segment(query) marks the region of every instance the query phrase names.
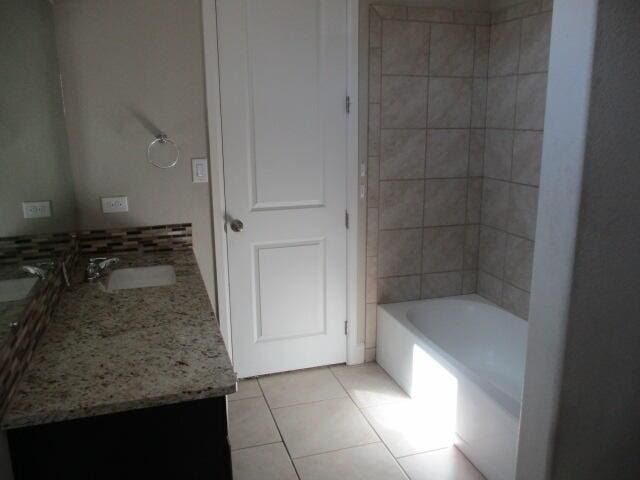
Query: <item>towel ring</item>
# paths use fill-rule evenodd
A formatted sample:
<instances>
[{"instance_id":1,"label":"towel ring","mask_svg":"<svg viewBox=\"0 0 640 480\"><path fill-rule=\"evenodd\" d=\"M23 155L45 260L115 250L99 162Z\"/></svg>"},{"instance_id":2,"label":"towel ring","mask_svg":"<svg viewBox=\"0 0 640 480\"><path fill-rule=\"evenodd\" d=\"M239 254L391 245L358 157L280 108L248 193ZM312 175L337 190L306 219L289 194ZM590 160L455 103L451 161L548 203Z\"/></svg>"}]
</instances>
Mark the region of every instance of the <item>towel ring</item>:
<instances>
[{"instance_id":1,"label":"towel ring","mask_svg":"<svg viewBox=\"0 0 640 480\"><path fill-rule=\"evenodd\" d=\"M149 163L158 168L165 169L171 168L176 166L179 160L180 156L180 151L176 143L172 140L165 134L158 134L154 140L149 143L147 150L147 159ZM174 148L176 152L176 156L172 163L167 165L163 165L159 164L152 160L151 155L151 150L155 144L164 145L170 145Z\"/></svg>"}]
</instances>

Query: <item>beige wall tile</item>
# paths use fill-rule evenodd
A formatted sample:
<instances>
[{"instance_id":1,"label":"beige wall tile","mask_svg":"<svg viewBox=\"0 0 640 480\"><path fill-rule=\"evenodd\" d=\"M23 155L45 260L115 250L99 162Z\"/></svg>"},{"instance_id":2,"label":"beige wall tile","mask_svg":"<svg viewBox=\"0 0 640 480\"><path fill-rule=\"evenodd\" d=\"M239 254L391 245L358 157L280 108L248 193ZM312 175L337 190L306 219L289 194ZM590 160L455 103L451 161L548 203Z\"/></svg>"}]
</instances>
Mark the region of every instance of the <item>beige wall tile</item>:
<instances>
[{"instance_id":1,"label":"beige wall tile","mask_svg":"<svg viewBox=\"0 0 640 480\"><path fill-rule=\"evenodd\" d=\"M470 127L471 111L472 87L472 79L468 78L437 78L431 77L429 87L429 96L428 125L432 128L466 128Z\"/></svg>"},{"instance_id":2,"label":"beige wall tile","mask_svg":"<svg viewBox=\"0 0 640 480\"><path fill-rule=\"evenodd\" d=\"M380 103L381 93L381 49L377 48L371 48L369 52L369 103Z\"/></svg>"},{"instance_id":3,"label":"beige wall tile","mask_svg":"<svg viewBox=\"0 0 640 480\"><path fill-rule=\"evenodd\" d=\"M526 292L506 283L503 284L502 301L501 303L504 308L520 318L527 320L529 307L530 295Z\"/></svg>"},{"instance_id":4,"label":"beige wall tile","mask_svg":"<svg viewBox=\"0 0 640 480\"><path fill-rule=\"evenodd\" d=\"M550 47L551 13L543 13L522 20L522 39L519 69L520 73L542 72L548 70L548 64Z\"/></svg>"},{"instance_id":5,"label":"beige wall tile","mask_svg":"<svg viewBox=\"0 0 640 480\"><path fill-rule=\"evenodd\" d=\"M488 74L488 69L490 45L490 34L491 32L490 27L482 26L477 26L475 29L475 43L474 66L474 77L486 77Z\"/></svg>"},{"instance_id":6,"label":"beige wall tile","mask_svg":"<svg viewBox=\"0 0 640 480\"><path fill-rule=\"evenodd\" d=\"M491 36L489 66L489 76L498 76L514 74L518 72L518 64L520 40L521 21L513 21L491 26Z\"/></svg>"},{"instance_id":7,"label":"beige wall tile","mask_svg":"<svg viewBox=\"0 0 640 480\"><path fill-rule=\"evenodd\" d=\"M516 131L514 141L514 150L512 164L512 180L516 182L529 184L537 186L539 184L542 150L543 136L543 132L539 131Z\"/></svg>"},{"instance_id":8,"label":"beige wall tile","mask_svg":"<svg viewBox=\"0 0 640 480\"><path fill-rule=\"evenodd\" d=\"M541 11L545 12L546 11L552 11L554 3L554 0L542 0Z\"/></svg>"},{"instance_id":9,"label":"beige wall tile","mask_svg":"<svg viewBox=\"0 0 640 480\"><path fill-rule=\"evenodd\" d=\"M515 125L517 129L523 129L542 130L544 127L544 120L546 96L547 78L547 74L532 74L519 77L516 107L516 114Z\"/></svg>"},{"instance_id":10,"label":"beige wall tile","mask_svg":"<svg viewBox=\"0 0 640 480\"><path fill-rule=\"evenodd\" d=\"M420 272L420 259L422 243L422 229L407 229L405 230L383 230L379 232L379 237L380 246L378 260L378 273L379 277L384 277L415 274Z\"/></svg>"},{"instance_id":11,"label":"beige wall tile","mask_svg":"<svg viewBox=\"0 0 640 480\"><path fill-rule=\"evenodd\" d=\"M425 184L424 199L424 226L459 225L465 223L467 192L467 179L438 179L436 180L426 180Z\"/></svg>"},{"instance_id":12,"label":"beige wall tile","mask_svg":"<svg viewBox=\"0 0 640 480\"><path fill-rule=\"evenodd\" d=\"M504 263L506 244L506 233L483 225L480 229L479 248L479 269L483 271L491 274L498 278L503 278Z\"/></svg>"},{"instance_id":13,"label":"beige wall tile","mask_svg":"<svg viewBox=\"0 0 640 480\"><path fill-rule=\"evenodd\" d=\"M451 226L449 227L432 227L424 229L423 254L422 253L423 262L422 269L423 273L430 273L452 271L462 269L464 249L464 243L465 227L461 226Z\"/></svg>"},{"instance_id":14,"label":"beige wall tile","mask_svg":"<svg viewBox=\"0 0 640 480\"><path fill-rule=\"evenodd\" d=\"M380 17L384 19L392 19L405 20L407 17L407 6L379 5L375 5L373 7Z\"/></svg>"},{"instance_id":15,"label":"beige wall tile","mask_svg":"<svg viewBox=\"0 0 640 480\"><path fill-rule=\"evenodd\" d=\"M511 184L510 191L508 232L531 239L535 238L537 214L538 191L537 187L528 186L516 184Z\"/></svg>"},{"instance_id":16,"label":"beige wall tile","mask_svg":"<svg viewBox=\"0 0 640 480\"><path fill-rule=\"evenodd\" d=\"M478 294L500 305L502 298L503 282L499 279L489 274L482 271L478 271L477 290Z\"/></svg>"},{"instance_id":17,"label":"beige wall tile","mask_svg":"<svg viewBox=\"0 0 640 480\"><path fill-rule=\"evenodd\" d=\"M509 183L502 181L485 178L483 182L482 216L481 220L483 224L506 230L509 220Z\"/></svg>"},{"instance_id":18,"label":"beige wall tile","mask_svg":"<svg viewBox=\"0 0 640 480\"><path fill-rule=\"evenodd\" d=\"M511 235L507 235L507 244L505 257L504 276L504 280L523 290L530 291L534 248L534 243L535 242Z\"/></svg>"},{"instance_id":19,"label":"beige wall tile","mask_svg":"<svg viewBox=\"0 0 640 480\"><path fill-rule=\"evenodd\" d=\"M466 218L467 223L475 224L480 223L481 219L482 193L482 185L483 181L482 178L470 178L468 181L467 197Z\"/></svg>"},{"instance_id":20,"label":"beige wall tile","mask_svg":"<svg viewBox=\"0 0 640 480\"><path fill-rule=\"evenodd\" d=\"M422 287L421 298L426 299L460 295L462 291L462 272L458 271L459 272L449 272L425 274L422 278Z\"/></svg>"},{"instance_id":21,"label":"beige wall tile","mask_svg":"<svg viewBox=\"0 0 640 480\"><path fill-rule=\"evenodd\" d=\"M382 128L422 128L426 127L427 103L427 90L428 82L427 78L402 76L383 76L381 89L382 115Z\"/></svg>"},{"instance_id":22,"label":"beige wall tile","mask_svg":"<svg viewBox=\"0 0 640 480\"><path fill-rule=\"evenodd\" d=\"M480 225L467 225L465 228L465 239L463 263L463 268L469 270L474 270L478 268L479 250L479 239Z\"/></svg>"},{"instance_id":23,"label":"beige wall tile","mask_svg":"<svg viewBox=\"0 0 640 480\"><path fill-rule=\"evenodd\" d=\"M484 158L485 129L475 129L470 131L469 161L468 172L469 176L482 176L484 168Z\"/></svg>"},{"instance_id":24,"label":"beige wall tile","mask_svg":"<svg viewBox=\"0 0 640 480\"><path fill-rule=\"evenodd\" d=\"M514 127L515 110L517 86L518 80L516 76L507 76L509 77L490 78L488 82L487 109L486 128L495 128L510 129Z\"/></svg>"},{"instance_id":25,"label":"beige wall tile","mask_svg":"<svg viewBox=\"0 0 640 480\"><path fill-rule=\"evenodd\" d=\"M449 130L428 130L427 135L426 177L431 178L456 177L462 177L467 175L469 154L469 130L463 129L451 129Z\"/></svg>"},{"instance_id":26,"label":"beige wall tile","mask_svg":"<svg viewBox=\"0 0 640 480\"><path fill-rule=\"evenodd\" d=\"M366 303L373 303L377 301L377 257L366 257L366 286L365 299Z\"/></svg>"},{"instance_id":27,"label":"beige wall tile","mask_svg":"<svg viewBox=\"0 0 640 480\"><path fill-rule=\"evenodd\" d=\"M379 212L378 208L368 208L367 213L367 235L366 250L367 256L376 256L378 248L378 236L379 216Z\"/></svg>"},{"instance_id":28,"label":"beige wall tile","mask_svg":"<svg viewBox=\"0 0 640 480\"><path fill-rule=\"evenodd\" d=\"M472 128L484 128L486 123L487 88L488 87L488 83L487 79L481 78L475 78L473 81L472 104L472 111L471 124Z\"/></svg>"},{"instance_id":29,"label":"beige wall tile","mask_svg":"<svg viewBox=\"0 0 640 480\"><path fill-rule=\"evenodd\" d=\"M390 20L384 20L382 27L382 70L384 74L407 75L427 75L429 70L429 23Z\"/></svg>"},{"instance_id":30,"label":"beige wall tile","mask_svg":"<svg viewBox=\"0 0 640 480\"><path fill-rule=\"evenodd\" d=\"M380 152L380 104L369 104L368 133L368 156L379 156Z\"/></svg>"},{"instance_id":31,"label":"beige wall tile","mask_svg":"<svg viewBox=\"0 0 640 480\"><path fill-rule=\"evenodd\" d=\"M382 44L382 20L374 8L371 7L369 17L369 48L381 48Z\"/></svg>"},{"instance_id":32,"label":"beige wall tile","mask_svg":"<svg viewBox=\"0 0 640 480\"><path fill-rule=\"evenodd\" d=\"M440 22L449 23L453 22L453 11L448 9L440 8L412 7L408 7L408 18L411 20L415 20L429 22Z\"/></svg>"},{"instance_id":33,"label":"beige wall tile","mask_svg":"<svg viewBox=\"0 0 640 480\"><path fill-rule=\"evenodd\" d=\"M536 14L540 11L541 0L528 0L528 1L522 2L507 8L505 14L506 20L517 19Z\"/></svg>"},{"instance_id":34,"label":"beige wall tile","mask_svg":"<svg viewBox=\"0 0 640 480\"><path fill-rule=\"evenodd\" d=\"M423 180L393 180L393 181L380 181L380 228L384 229L417 227L422 226L424 190L424 184Z\"/></svg>"},{"instance_id":35,"label":"beige wall tile","mask_svg":"<svg viewBox=\"0 0 640 480\"><path fill-rule=\"evenodd\" d=\"M490 13L486 12L473 11L465 10L457 10L454 12L455 22L458 23L473 25L479 25L488 26L491 21L491 17Z\"/></svg>"},{"instance_id":36,"label":"beige wall tile","mask_svg":"<svg viewBox=\"0 0 640 480\"><path fill-rule=\"evenodd\" d=\"M415 275L411 276L390 277L379 279L378 284L378 301L380 304L400 302L405 301L416 300L420 298L421 279L420 275Z\"/></svg>"},{"instance_id":37,"label":"beige wall tile","mask_svg":"<svg viewBox=\"0 0 640 480\"><path fill-rule=\"evenodd\" d=\"M383 129L381 135L381 158L380 175L382 179L401 179L424 178L426 140L426 130L422 129Z\"/></svg>"},{"instance_id":38,"label":"beige wall tile","mask_svg":"<svg viewBox=\"0 0 640 480\"><path fill-rule=\"evenodd\" d=\"M367 207L377 207L379 200L379 179L380 161L379 157L368 157L367 176Z\"/></svg>"},{"instance_id":39,"label":"beige wall tile","mask_svg":"<svg viewBox=\"0 0 640 480\"><path fill-rule=\"evenodd\" d=\"M473 271L463 271L463 277L462 294L469 294L477 292L477 279L478 275L477 271L473 270Z\"/></svg>"},{"instance_id":40,"label":"beige wall tile","mask_svg":"<svg viewBox=\"0 0 640 480\"><path fill-rule=\"evenodd\" d=\"M511 175L511 164L513 149L514 132L511 130L502 130L488 129L486 132L485 147L484 170L484 176L496 179L510 180Z\"/></svg>"},{"instance_id":41,"label":"beige wall tile","mask_svg":"<svg viewBox=\"0 0 640 480\"><path fill-rule=\"evenodd\" d=\"M473 73L474 59L474 42L475 32L474 27L465 25L433 24L431 28L430 59L430 75L435 76L471 76Z\"/></svg>"}]
</instances>

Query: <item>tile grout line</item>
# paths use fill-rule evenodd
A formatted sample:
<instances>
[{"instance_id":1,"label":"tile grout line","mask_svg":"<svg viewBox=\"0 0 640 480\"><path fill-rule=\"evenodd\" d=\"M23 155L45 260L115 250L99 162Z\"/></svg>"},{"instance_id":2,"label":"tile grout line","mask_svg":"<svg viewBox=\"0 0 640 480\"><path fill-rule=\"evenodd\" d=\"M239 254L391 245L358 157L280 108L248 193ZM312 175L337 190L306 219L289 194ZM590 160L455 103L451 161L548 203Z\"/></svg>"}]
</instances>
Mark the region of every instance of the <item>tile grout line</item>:
<instances>
[{"instance_id":1,"label":"tile grout line","mask_svg":"<svg viewBox=\"0 0 640 480\"><path fill-rule=\"evenodd\" d=\"M359 412L365 420L374 433L378 437L380 445L381 443L385 449L406 477L408 479L410 479L409 475L398 461L375 428L364 413L362 408L354 401L352 400ZM340 380L332 370L333 375L336 379L343 387L347 392L349 394L348 390L344 386ZM392 381L394 380L390 377L389 377ZM388 375L385 371L384 374ZM377 362L373 361L375 362L377 366Z\"/></svg>"},{"instance_id":2,"label":"tile grout line","mask_svg":"<svg viewBox=\"0 0 640 480\"><path fill-rule=\"evenodd\" d=\"M265 395L261 383L260 385L259 376L256 376L257 383L260 390L264 398L273 422L277 430L288 457L290 461L298 480L302 480L302 478L296 467L295 463L294 463L290 452L286 442L285 441L279 426L276 420L270 405Z\"/></svg>"}]
</instances>

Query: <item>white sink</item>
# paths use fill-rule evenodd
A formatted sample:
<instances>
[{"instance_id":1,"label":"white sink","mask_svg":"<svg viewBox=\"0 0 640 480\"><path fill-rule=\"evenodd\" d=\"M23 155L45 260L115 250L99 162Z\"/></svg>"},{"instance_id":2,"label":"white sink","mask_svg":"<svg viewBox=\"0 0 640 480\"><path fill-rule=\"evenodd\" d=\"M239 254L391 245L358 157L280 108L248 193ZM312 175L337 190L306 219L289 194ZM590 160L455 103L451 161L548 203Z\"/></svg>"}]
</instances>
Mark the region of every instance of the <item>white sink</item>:
<instances>
[{"instance_id":1,"label":"white sink","mask_svg":"<svg viewBox=\"0 0 640 480\"><path fill-rule=\"evenodd\" d=\"M176 283L176 279L174 267L169 265L161 265L157 266L132 268L126 268L114 270L103 280L102 285L107 292L112 292L117 290L167 286L172 285Z\"/></svg>"},{"instance_id":2,"label":"white sink","mask_svg":"<svg viewBox=\"0 0 640 480\"><path fill-rule=\"evenodd\" d=\"M0 302L5 302L21 300L27 297L38 279L37 277L25 277L13 279L0 280Z\"/></svg>"}]
</instances>

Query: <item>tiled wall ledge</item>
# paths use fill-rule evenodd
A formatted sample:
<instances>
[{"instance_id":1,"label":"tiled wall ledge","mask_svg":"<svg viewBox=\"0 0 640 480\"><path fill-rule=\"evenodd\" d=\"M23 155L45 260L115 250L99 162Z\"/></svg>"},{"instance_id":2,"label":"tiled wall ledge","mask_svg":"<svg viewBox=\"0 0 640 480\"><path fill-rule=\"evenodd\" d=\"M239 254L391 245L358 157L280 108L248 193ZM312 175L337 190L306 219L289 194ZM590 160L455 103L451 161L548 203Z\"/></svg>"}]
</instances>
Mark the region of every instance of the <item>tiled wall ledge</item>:
<instances>
[{"instance_id":1,"label":"tiled wall ledge","mask_svg":"<svg viewBox=\"0 0 640 480\"><path fill-rule=\"evenodd\" d=\"M501 9L492 13L491 18L491 24L496 24L512 20L519 19L545 12L549 12L553 10L553 0L529 0L518 4Z\"/></svg>"},{"instance_id":2,"label":"tiled wall ledge","mask_svg":"<svg viewBox=\"0 0 640 480\"><path fill-rule=\"evenodd\" d=\"M0 239L0 258L3 263L18 263L40 259L61 258L56 267L39 288L35 295L29 302L15 328L11 331L5 344L0 346L0 418L1 418L22 375L26 369L33 353L52 316L53 311L64 289L62 266L64 262L68 272L72 271L80 255L94 255L128 253L136 252L140 253L188 250L192 248L192 225L188 224L180 224L81 231L70 234L41 235L30 237L16 237Z\"/></svg>"},{"instance_id":3,"label":"tiled wall ledge","mask_svg":"<svg viewBox=\"0 0 640 480\"><path fill-rule=\"evenodd\" d=\"M491 21L491 14L487 12L460 10L453 10L445 8L435 8L411 6L373 5L372 7L380 17L382 19L405 20L418 21L432 23L449 23L467 25L489 25Z\"/></svg>"}]
</instances>

